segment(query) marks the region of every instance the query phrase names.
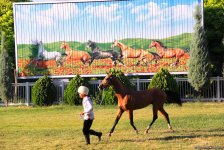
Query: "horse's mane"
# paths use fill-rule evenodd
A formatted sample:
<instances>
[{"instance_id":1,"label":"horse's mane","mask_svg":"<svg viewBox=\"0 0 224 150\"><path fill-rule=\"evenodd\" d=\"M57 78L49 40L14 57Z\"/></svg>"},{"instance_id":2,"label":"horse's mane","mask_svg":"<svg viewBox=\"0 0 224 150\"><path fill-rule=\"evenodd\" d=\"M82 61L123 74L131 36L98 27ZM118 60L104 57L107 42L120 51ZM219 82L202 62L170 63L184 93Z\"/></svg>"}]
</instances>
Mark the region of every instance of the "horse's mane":
<instances>
[{"instance_id":1,"label":"horse's mane","mask_svg":"<svg viewBox=\"0 0 224 150\"><path fill-rule=\"evenodd\" d=\"M100 49L95 42L89 40L88 43L89 46L91 47L91 51L100 51ZM90 46L90 45L91 45L92 46Z\"/></svg>"},{"instance_id":2,"label":"horse's mane","mask_svg":"<svg viewBox=\"0 0 224 150\"><path fill-rule=\"evenodd\" d=\"M125 83L122 82L116 75L112 75L113 79L118 81L120 83L118 84L122 84L120 85L126 88L122 90L125 90L126 93L129 92L127 93L135 91L131 88L126 86ZM122 74L123 76L125 75L123 74Z\"/></svg>"},{"instance_id":3,"label":"horse's mane","mask_svg":"<svg viewBox=\"0 0 224 150\"><path fill-rule=\"evenodd\" d=\"M160 44L160 46L165 48L166 49L168 47L164 46L164 45L161 41L155 40L151 40L154 42L156 42Z\"/></svg>"}]
</instances>

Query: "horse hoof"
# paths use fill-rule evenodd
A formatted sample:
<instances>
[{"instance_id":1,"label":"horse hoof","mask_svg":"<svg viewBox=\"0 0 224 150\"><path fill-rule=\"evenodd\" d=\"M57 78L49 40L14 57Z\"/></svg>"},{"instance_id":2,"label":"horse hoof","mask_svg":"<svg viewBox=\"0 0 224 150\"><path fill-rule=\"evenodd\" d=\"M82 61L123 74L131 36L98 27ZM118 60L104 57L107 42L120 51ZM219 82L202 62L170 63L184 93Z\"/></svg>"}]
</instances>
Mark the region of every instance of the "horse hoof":
<instances>
[{"instance_id":1,"label":"horse hoof","mask_svg":"<svg viewBox=\"0 0 224 150\"><path fill-rule=\"evenodd\" d=\"M111 133L109 133L108 136L111 137Z\"/></svg>"},{"instance_id":2,"label":"horse hoof","mask_svg":"<svg viewBox=\"0 0 224 150\"><path fill-rule=\"evenodd\" d=\"M146 131L143 133L148 134L148 130L144 130Z\"/></svg>"}]
</instances>

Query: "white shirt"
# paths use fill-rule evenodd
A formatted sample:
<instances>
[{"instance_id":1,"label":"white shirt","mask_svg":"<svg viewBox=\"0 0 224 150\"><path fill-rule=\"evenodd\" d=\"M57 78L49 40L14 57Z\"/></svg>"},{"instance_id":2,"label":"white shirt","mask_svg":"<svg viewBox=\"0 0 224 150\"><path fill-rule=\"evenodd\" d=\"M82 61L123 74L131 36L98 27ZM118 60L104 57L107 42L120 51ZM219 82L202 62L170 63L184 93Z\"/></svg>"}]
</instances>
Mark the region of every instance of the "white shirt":
<instances>
[{"instance_id":1,"label":"white shirt","mask_svg":"<svg viewBox=\"0 0 224 150\"><path fill-rule=\"evenodd\" d=\"M90 98L91 97L85 96L83 99L82 103L84 110L84 120L85 120L92 119L90 120L94 119L93 106L92 102Z\"/></svg>"}]
</instances>

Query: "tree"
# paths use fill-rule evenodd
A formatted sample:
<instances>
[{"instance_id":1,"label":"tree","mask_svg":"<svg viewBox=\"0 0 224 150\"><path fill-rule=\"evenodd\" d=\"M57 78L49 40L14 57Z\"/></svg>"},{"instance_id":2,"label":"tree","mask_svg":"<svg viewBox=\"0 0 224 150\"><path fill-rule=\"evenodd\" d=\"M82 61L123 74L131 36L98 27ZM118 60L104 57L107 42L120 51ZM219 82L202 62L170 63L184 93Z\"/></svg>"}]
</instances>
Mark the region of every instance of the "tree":
<instances>
[{"instance_id":1,"label":"tree","mask_svg":"<svg viewBox=\"0 0 224 150\"><path fill-rule=\"evenodd\" d=\"M201 24L202 18L200 11L201 11L200 7L198 6L197 5L196 10L194 16L196 23L194 27L194 32L192 37L192 41L190 47L190 56L189 65L188 80L192 87L197 91L201 91L209 82L210 69L208 51L208 47L204 29Z\"/></svg>"},{"instance_id":2,"label":"tree","mask_svg":"<svg viewBox=\"0 0 224 150\"><path fill-rule=\"evenodd\" d=\"M6 107L8 105L8 101L12 98L12 75L10 63L10 59L4 46L4 35L2 31L1 34L1 38L0 61L0 93L0 100L2 100L6 103Z\"/></svg>"},{"instance_id":3,"label":"tree","mask_svg":"<svg viewBox=\"0 0 224 150\"><path fill-rule=\"evenodd\" d=\"M35 83L32 90L32 101L34 105L43 106L48 105L46 106L51 105L52 105L56 98L56 87L53 85L52 80L52 79L47 76L45 76L43 77L38 79Z\"/></svg>"},{"instance_id":4,"label":"tree","mask_svg":"<svg viewBox=\"0 0 224 150\"><path fill-rule=\"evenodd\" d=\"M166 102L169 103L176 103L180 105L181 105L181 100L179 95L178 86L176 81L172 75L171 75L167 69L165 69L161 68L153 77L149 85L148 84L148 89L157 88L159 88L163 90L167 94L167 98Z\"/></svg>"},{"instance_id":5,"label":"tree","mask_svg":"<svg viewBox=\"0 0 224 150\"><path fill-rule=\"evenodd\" d=\"M2 0L4 1L0 1L0 31L4 31L5 33L5 44L4 44L7 51L9 55L11 62L14 65L11 67L14 67L15 57L15 47L14 32L14 28L13 11L13 7L12 3L15 2L27 2L30 0Z\"/></svg>"},{"instance_id":6,"label":"tree","mask_svg":"<svg viewBox=\"0 0 224 150\"><path fill-rule=\"evenodd\" d=\"M79 75L76 75L69 83L66 89L65 88L64 96L64 100L66 104L73 105L78 105L82 104L82 101L77 91L79 87L79 86L83 85L89 87L88 80L84 78Z\"/></svg>"},{"instance_id":7,"label":"tree","mask_svg":"<svg viewBox=\"0 0 224 150\"><path fill-rule=\"evenodd\" d=\"M222 42L222 41L224 38L224 1L222 0L204 0L204 25L206 32L208 43L210 57L213 65L214 65L213 70L215 76L222 76L222 67L224 64L224 45Z\"/></svg>"}]
</instances>

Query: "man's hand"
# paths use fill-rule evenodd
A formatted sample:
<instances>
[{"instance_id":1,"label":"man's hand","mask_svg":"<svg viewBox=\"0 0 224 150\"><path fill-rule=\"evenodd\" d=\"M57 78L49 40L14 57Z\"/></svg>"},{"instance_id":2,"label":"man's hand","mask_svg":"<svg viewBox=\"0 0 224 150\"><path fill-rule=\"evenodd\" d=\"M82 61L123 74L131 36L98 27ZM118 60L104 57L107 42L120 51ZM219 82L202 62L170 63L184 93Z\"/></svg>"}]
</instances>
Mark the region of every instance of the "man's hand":
<instances>
[{"instance_id":1,"label":"man's hand","mask_svg":"<svg viewBox=\"0 0 224 150\"><path fill-rule=\"evenodd\" d=\"M84 115L84 112L80 112L80 115Z\"/></svg>"}]
</instances>

